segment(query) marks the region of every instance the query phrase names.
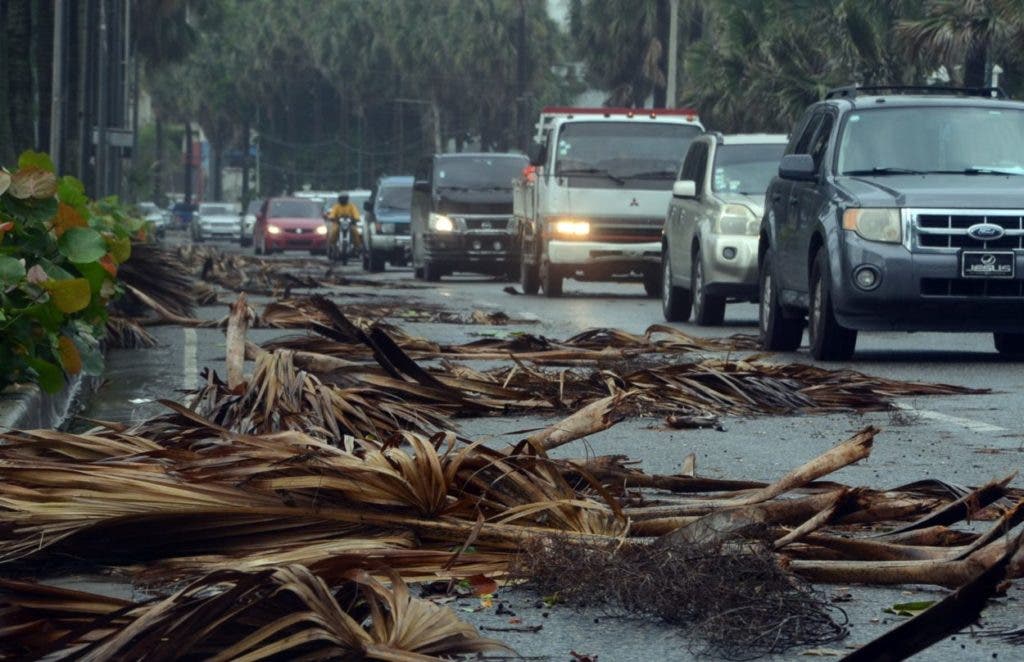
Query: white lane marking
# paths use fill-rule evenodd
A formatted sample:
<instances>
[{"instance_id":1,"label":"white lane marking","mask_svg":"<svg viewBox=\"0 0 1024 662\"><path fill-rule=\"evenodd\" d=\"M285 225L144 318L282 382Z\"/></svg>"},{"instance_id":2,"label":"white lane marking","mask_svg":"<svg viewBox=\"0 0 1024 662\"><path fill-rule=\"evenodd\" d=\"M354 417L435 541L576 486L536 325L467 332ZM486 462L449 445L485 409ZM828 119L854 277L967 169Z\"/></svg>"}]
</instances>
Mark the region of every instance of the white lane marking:
<instances>
[{"instance_id":1,"label":"white lane marking","mask_svg":"<svg viewBox=\"0 0 1024 662\"><path fill-rule=\"evenodd\" d=\"M912 415L937 422L946 423L967 429L975 432L986 433L997 433L1007 431L1006 428L975 420L941 413L936 411L923 409L918 409L909 405L896 403L895 407L907 412Z\"/></svg>"},{"instance_id":2,"label":"white lane marking","mask_svg":"<svg viewBox=\"0 0 1024 662\"><path fill-rule=\"evenodd\" d=\"M184 328L183 367L183 385L186 390L195 390L198 384L197 334L195 328Z\"/></svg>"}]
</instances>

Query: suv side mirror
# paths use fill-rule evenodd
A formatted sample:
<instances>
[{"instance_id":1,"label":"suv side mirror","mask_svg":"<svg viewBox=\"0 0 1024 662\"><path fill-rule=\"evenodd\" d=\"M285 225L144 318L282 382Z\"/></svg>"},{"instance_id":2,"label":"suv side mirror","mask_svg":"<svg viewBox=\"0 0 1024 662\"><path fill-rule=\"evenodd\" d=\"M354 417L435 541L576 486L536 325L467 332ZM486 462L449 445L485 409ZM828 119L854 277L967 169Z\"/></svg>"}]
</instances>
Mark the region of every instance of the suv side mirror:
<instances>
[{"instance_id":1,"label":"suv side mirror","mask_svg":"<svg viewBox=\"0 0 1024 662\"><path fill-rule=\"evenodd\" d=\"M810 181L815 179L816 171L815 165L812 157L808 154L790 154L782 157L778 172L780 177L786 179L804 181Z\"/></svg>"},{"instance_id":2,"label":"suv side mirror","mask_svg":"<svg viewBox=\"0 0 1024 662\"><path fill-rule=\"evenodd\" d=\"M415 180L413 186L414 191L418 192L427 193L431 193L431 188L429 180Z\"/></svg>"},{"instance_id":3,"label":"suv side mirror","mask_svg":"<svg viewBox=\"0 0 1024 662\"><path fill-rule=\"evenodd\" d=\"M673 183L672 193L674 197L681 198L696 198L696 183L691 180L679 180Z\"/></svg>"},{"instance_id":4,"label":"suv side mirror","mask_svg":"<svg viewBox=\"0 0 1024 662\"><path fill-rule=\"evenodd\" d=\"M544 145L536 143L531 143L528 153L530 165L537 167L541 167L545 165L546 157L546 150Z\"/></svg>"}]
</instances>

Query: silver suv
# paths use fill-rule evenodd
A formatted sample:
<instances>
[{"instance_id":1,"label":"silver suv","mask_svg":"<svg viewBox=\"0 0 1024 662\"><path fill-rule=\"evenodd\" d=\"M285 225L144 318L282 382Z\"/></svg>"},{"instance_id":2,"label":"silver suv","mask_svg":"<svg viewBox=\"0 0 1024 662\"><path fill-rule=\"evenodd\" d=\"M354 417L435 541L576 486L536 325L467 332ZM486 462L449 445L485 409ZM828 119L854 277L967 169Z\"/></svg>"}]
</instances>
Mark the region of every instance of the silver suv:
<instances>
[{"instance_id":1,"label":"silver suv","mask_svg":"<svg viewBox=\"0 0 1024 662\"><path fill-rule=\"evenodd\" d=\"M758 273L758 236L766 189L777 171L779 162L787 143L786 135L763 134L728 135L713 133L696 138L690 146L675 184L664 227L662 243L662 299L664 315L667 321L686 321L692 310L694 322L699 325L717 325L722 323L727 301L756 301Z\"/></svg>"}]
</instances>

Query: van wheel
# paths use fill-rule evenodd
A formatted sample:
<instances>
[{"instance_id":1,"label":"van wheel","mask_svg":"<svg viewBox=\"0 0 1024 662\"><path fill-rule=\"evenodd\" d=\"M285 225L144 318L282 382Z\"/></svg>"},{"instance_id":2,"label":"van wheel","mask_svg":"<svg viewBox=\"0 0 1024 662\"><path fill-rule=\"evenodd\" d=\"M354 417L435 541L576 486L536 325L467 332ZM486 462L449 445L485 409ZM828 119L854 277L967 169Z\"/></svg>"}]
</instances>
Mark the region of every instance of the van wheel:
<instances>
[{"instance_id":1,"label":"van wheel","mask_svg":"<svg viewBox=\"0 0 1024 662\"><path fill-rule=\"evenodd\" d=\"M545 297L558 297L562 295L563 291L563 281L564 277L556 265L551 265L547 258L544 258L540 267L540 284L544 291Z\"/></svg>"},{"instance_id":2,"label":"van wheel","mask_svg":"<svg viewBox=\"0 0 1024 662\"><path fill-rule=\"evenodd\" d=\"M705 284L704 271L701 252L699 247L693 256L692 265L691 290L692 296L694 322L698 325L705 326L718 326L723 324L726 302L724 297L710 295L705 292Z\"/></svg>"},{"instance_id":3,"label":"van wheel","mask_svg":"<svg viewBox=\"0 0 1024 662\"><path fill-rule=\"evenodd\" d=\"M794 351L799 347L803 333L803 316L788 315L779 302L772 266L772 253L769 248L761 260L759 275L759 292L760 296L759 313L759 330L760 342L763 349L773 351Z\"/></svg>"},{"instance_id":4,"label":"van wheel","mask_svg":"<svg viewBox=\"0 0 1024 662\"><path fill-rule=\"evenodd\" d=\"M993 333L995 347L998 353L1007 356L1024 358L1024 333L1000 332Z\"/></svg>"},{"instance_id":5,"label":"van wheel","mask_svg":"<svg viewBox=\"0 0 1024 662\"><path fill-rule=\"evenodd\" d=\"M690 291L672 284L672 275L668 249L662 253L662 294L661 292L663 314L666 321L673 322L684 322L689 319L691 310L691 298Z\"/></svg>"},{"instance_id":6,"label":"van wheel","mask_svg":"<svg viewBox=\"0 0 1024 662\"><path fill-rule=\"evenodd\" d=\"M540 287L539 266L535 264L528 264L525 260L521 260L520 265L520 283L524 294L531 295L536 295Z\"/></svg>"},{"instance_id":7,"label":"van wheel","mask_svg":"<svg viewBox=\"0 0 1024 662\"><path fill-rule=\"evenodd\" d=\"M809 343L812 355L815 359L827 361L838 361L849 360L854 354L858 331L845 328L836 321L831 298L829 273L825 249L819 249L812 268L810 287L809 330Z\"/></svg>"},{"instance_id":8,"label":"van wheel","mask_svg":"<svg viewBox=\"0 0 1024 662\"><path fill-rule=\"evenodd\" d=\"M442 275L442 273L439 267L436 263L429 261L424 261L422 269L423 279L428 282L440 282Z\"/></svg>"}]
</instances>

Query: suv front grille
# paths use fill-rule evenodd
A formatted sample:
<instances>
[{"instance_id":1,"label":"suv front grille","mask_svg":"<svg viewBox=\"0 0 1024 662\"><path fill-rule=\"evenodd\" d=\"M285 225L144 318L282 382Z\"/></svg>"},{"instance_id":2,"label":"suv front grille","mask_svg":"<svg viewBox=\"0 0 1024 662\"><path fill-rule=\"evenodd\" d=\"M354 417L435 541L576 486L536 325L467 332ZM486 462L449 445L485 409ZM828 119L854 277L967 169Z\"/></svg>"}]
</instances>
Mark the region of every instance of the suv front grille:
<instances>
[{"instance_id":1,"label":"suv front grille","mask_svg":"<svg viewBox=\"0 0 1024 662\"><path fill-rule=\"evenodd\" d=\"M1009 298L1024 298L1024 280L1016 279L988 279L922 278L921 283L921 295L932 297Z\"/></svg>"},{"instance_id":2,"label":"suv front grille","mask_svg":"<svg viewBox=\"0 0 1024 662\"><path fill-rule=\"evenodd\" d=\"M912 226L915 239L915 247L926 249L936 249L957 250L963 248L989 250L1024 250L1024 215L1010 211L1002 212L952 211L948 213L940 213L922 210L917 212L911 212ZM968 236L967 229L975 224L987 223L1001 226L1006 234L998 239L989 241L981 241Z\"/></svg>"}]
</instances>

